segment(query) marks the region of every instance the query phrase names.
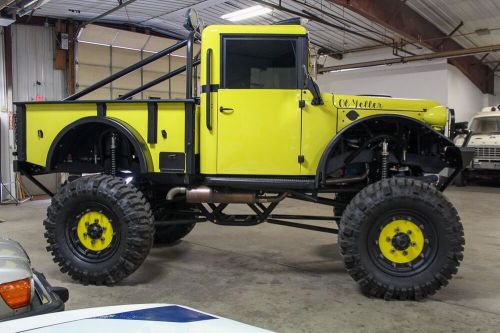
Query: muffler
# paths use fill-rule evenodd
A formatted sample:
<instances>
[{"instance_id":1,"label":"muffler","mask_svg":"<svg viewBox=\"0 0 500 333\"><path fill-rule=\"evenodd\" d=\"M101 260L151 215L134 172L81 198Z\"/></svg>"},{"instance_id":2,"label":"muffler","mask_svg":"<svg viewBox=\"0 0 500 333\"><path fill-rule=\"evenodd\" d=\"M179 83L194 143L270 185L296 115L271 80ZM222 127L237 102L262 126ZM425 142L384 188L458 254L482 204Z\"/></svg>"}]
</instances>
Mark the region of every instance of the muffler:
<instances>
[{"instance_id":1,"label":"muffler","mask_svg":"<svg viewBox=\"0 0 500 333\"><path fill-rule=\"evenodd\" d=\"M200 187L191 189L187 189L184 187L175 187L170 190L167 195L167 200L172 201L177 194L185 194L186 198L186 202L193 203L266 203L280 201L286 197L287 193L283 193L275 196L258 196L254 193L248 192L220 192L204 185Z\"/></svg>"}]
</instances>

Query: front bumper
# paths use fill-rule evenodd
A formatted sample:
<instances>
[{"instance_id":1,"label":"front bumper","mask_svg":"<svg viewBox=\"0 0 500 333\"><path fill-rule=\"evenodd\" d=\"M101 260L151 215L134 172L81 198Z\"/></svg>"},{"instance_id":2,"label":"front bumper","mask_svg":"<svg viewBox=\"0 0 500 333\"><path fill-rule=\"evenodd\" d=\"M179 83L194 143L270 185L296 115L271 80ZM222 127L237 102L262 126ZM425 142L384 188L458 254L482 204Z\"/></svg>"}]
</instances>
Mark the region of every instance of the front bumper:
<instances>
[{"instance_id":1,"label":"front bumper","mask_svg":"<svg viewBox=\"0 0 500 333\"><path fill-rule=\"evenodd\" d=\"M470 170L499 170L500 172L500 160L487 160L479 158L479 159L474 158L473 163L472 161Z\"/></svg>"},{"instance_id":2,"label":"front bumper","mask_svg":"<svg viewBox=\"0 0 500 333\"><path fill-rule=\"evenodd\" d=\"M44 275L34 270L33 272L33 276L35 292L30 305L30 310L25 312L4 318L1 318L0 321L4 321L18 319L33 316L56 312L64 311L64 304L68 297L61 298L58 294L67 295L67 290L64 288L56 287L52 287L46 279Z\"/></svg>"}]
</instances>

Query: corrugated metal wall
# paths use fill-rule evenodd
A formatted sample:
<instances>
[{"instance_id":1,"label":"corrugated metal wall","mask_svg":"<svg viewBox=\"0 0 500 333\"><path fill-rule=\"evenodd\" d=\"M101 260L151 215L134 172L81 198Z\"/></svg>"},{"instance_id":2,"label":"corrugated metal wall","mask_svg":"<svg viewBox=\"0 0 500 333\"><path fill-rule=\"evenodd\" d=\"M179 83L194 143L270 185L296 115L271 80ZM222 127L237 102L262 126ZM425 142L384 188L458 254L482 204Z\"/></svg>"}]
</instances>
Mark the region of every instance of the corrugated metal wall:
<instances>
[{"instance_id":1,"label":"corrugated metal wall","mask_svg":"<svg viewBox=\"0 0 500 333\"><path fill-rule=\"evenodd\" d=\"M65 93L65 78L64 71L54 69L55 34L52 27L20 25L12 25L13 57L13 95L14 101L24 101L33 100L38 96L42 96L47 100L58 100L64 97Z\"/></svg>"},{"instance_id":2,"label":"corrugated metal wall","mask_svg":"<svg viewBox=\"0 0 500 333\"><path fill-rule=\"evenodd\" d=\"M7 95L6 88L5 71L5 67L4 44L4 32L3 27L0 27L0 112L8 111L7 110Z\"/></svg>"},{"instance_id":3,"label":"corrugated metal wall","mask_svg":"<svg viewBox=\"0 0 500 333\"><path fill-rule=\"evenodd\" d=\"M35 100L38 96L46 100L59 100L66 96L65 71L54 69L54 61L56 45L55 35L53 27L21 25L15 24L11 27L12 35L13 81L13 101L26 101ZM46 187L53 191L57 190L59 183L59 179L58 175L45 175L37 177ZM31 194L41 194L43 193L28 180L24 179L24 183Z\"/></svg>"},{"instance_id":4,"label":"corrugated metal wall","mask_svg":"<svg viewBox=\"0 0 500 333\"><path fill-rule=\"evenodd\" d=\"M11 177L10 170L9 148L8 137L8 125L7 102L7 96L5 76L5 67L4 46L3 29L4 28L0 27L0 162L1 178L3 182L8 183Z\"/></svg>"}]
</instances>

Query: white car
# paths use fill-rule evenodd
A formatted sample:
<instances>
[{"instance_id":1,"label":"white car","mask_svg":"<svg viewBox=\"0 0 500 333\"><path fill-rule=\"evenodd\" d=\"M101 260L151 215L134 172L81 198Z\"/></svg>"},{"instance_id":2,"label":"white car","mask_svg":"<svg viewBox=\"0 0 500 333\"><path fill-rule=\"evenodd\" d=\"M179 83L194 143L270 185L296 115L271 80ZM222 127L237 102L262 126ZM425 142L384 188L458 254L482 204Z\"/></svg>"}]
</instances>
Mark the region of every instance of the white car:
<instances>
[{"instance_id":1,"label":"white car","mask_svg":"<svg viewBox=\"0 0 500 333\"><path fill-rule=\"evenodd\" d=\"M5 333L17 332L50 333L79 333L98 332L115 333L149 332L160 333L164 332L191 333L265 333L269 331L183 306L171 304L135 304L127 305L93 308L69 311L32 317L0 323L0 332Z\"/></svg>"},{"instance_id":2,"label":"white car","mask_svg":"<svg viewBox=\"0 0 500 333\"><path fill-rule=\"evenodd\" d=\"M4 321L9 320L64 310L64 303L68 298L68 291L64 288L50 286L44 276L40 273L32 269L29 257L19 243L10 239L0 237L0 321ZM0 329L0 332L5 332Z\"/></svg>"},{"instance_id":3,"label":"white car","mask_svg":"<svg viewBox=\"0 0 500 333\"><path fill-rule=\"evenodd\" d=\"M500 179L500 105L483 108L482 111L473 116L469 124L470 135L466 134L457 135L454 141L457 146L465 146L474 149L474 157L470 164L464 170L455 180L455 184L459 186L464 186L468 179L475 178Z\"/></svg>"}]
</instances>

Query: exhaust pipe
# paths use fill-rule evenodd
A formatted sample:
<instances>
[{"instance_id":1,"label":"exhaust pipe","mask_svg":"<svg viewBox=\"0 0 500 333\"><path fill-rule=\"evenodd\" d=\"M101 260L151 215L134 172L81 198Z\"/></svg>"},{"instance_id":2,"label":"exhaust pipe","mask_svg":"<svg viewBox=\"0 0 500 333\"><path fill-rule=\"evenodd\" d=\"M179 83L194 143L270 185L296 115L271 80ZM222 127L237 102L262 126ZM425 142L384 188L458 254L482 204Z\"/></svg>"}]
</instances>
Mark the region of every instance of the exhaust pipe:
<instances>
[{"instance_id":1,"label":"exhaust pipe","mask_svg":"<svg viewBox=\"0 0 500 333\"><path fill-rule=\"evenodd\" d=\"M171 201L179 194L185 194L186 192L186 188L184 187L174 187L168 191L166 198L167 201Z\"/></svg>"},{"instance_id":2,"label":"exhaust pipe","mask_svg":"<svg viewBox=\"0 0 500 333\"><path fill-rule=\"evenodd\" d=\"M171 201L179 194L186 194L186 202L193 203L267 203L281 201L287 196L287 192L276 196L258 196L254 193L240 192L233 192L229 193L219 192L209 187L202 186L194 189L187 189L184 187L173 187L167 194L167 200Z\"/></svg>"},{"instance_id":3,"label":"exhaust pipe","mask_svg":"<svg viewBox=\"0 0 500 333\"><path fill-rule=\"evenodd\" d=\"M186 193L186 201L193 203L251 203L256 202L256 197L254 193L226 193L218 192L206 186L204 186L197 188L188 190Z\"/></svg>"}]
</instances>

